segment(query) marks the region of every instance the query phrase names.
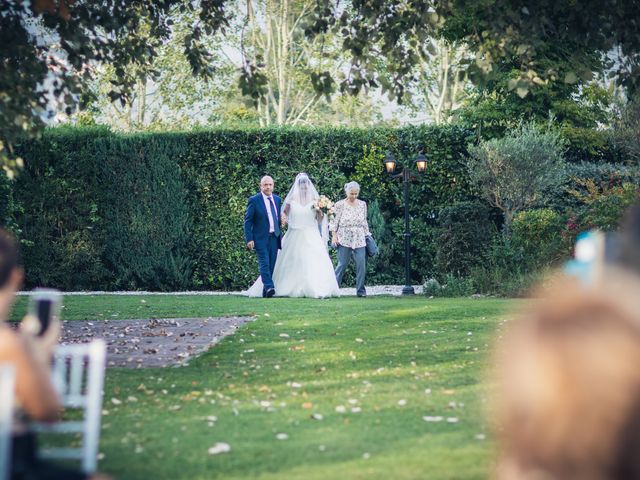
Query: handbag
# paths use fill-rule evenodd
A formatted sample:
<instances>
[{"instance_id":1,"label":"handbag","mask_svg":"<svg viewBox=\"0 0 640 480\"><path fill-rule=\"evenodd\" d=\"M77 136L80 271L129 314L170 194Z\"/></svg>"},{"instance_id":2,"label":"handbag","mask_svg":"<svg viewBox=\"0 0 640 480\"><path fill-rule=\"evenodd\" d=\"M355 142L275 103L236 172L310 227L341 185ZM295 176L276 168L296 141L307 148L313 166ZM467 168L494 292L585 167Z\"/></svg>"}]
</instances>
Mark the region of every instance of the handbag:
<instances>
[{"instance_id":1,"label":"handbag","mask_svg":"<svg viewBox=\"0 0 640 480\"><path fill-rule=\"evenodd\" d=\"M377 255L379 253L379 249L377 244L373 237L371 235L367 235L365 238L366 244L366 252L369 257L373 257Z\"/></svg>"}]
</instances>

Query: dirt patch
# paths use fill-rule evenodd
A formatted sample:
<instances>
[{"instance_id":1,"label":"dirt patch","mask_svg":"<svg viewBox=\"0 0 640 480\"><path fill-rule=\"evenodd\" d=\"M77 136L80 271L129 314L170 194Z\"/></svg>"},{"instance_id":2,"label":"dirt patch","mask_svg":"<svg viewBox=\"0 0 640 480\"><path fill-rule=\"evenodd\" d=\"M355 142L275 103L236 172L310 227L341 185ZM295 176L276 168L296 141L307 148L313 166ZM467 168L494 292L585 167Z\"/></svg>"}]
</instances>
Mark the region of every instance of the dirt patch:
<instances>
[{"instance_id":1,"label":"dirt patch","mask_svg":"<svg viewBox=\"0 0 640 480\"><path fill-rule=\"evenodd\" d=\"M103 338L107 344L107 365L111 367L123 367L136 368L173 366L186 364L188 360L202 353L226 336L234 333L239 326L254 319L254 317L235 317L215 318L204 318L159 319L141 320L64 321L61 343L86 343L95 338Z\"/></svg>"}]
</instances>

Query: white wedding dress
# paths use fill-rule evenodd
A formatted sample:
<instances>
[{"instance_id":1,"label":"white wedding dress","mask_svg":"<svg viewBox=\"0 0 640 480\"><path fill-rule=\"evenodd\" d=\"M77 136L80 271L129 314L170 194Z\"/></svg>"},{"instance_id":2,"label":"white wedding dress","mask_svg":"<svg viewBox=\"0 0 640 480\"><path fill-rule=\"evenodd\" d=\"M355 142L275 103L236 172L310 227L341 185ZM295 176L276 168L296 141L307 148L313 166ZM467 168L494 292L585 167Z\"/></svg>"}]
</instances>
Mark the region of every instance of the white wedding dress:
<instances>
[{"instance_id":1,"label":"white wedding dress","mask_svg":"<svg viewBox=\"0 0 640 480\"><path fill-rule=\"evenodd\" d=\"M275 286L276 296L323 298L335 296L339 296L339 289L331 260L319 229L312 203L302 205L296 201L290 201L288 216L288 229L282 240L282 249L278 254L273 275L273 281ZM263 284L260 277L246 293L249 297L262 297Z\"/></svg>"}]
</instances>

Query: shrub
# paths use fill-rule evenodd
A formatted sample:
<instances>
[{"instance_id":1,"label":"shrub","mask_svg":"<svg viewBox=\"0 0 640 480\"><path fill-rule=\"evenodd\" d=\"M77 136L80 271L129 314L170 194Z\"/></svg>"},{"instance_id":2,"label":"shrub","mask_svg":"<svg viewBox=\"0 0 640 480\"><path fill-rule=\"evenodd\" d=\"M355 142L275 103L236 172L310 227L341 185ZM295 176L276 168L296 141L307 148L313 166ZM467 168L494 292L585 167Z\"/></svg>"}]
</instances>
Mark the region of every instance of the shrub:
<instances>
[{"instance_id":1,"label":"shrub","mask_svg":"<svg viewBox=\"0 0 640 480\"><path fill-rule=\"evenodd\" d=\"M439 216L440 233L437 239L438 246L435 256L435 269L441 276L449 273L459 276L464 276L468 275L472 267L482 262L484 252L491 240L491 236L495 228L490 220L489 211L484 205L478 202L459 202L441 209Z\"/></svg>"},{"instance_id":2,"label":"shrub","mask_svg":"<svg viewBox=\"0 0 640 480\"><path fill-rule=\"evenodd\" d=\"M611 182L599 184L592 180L576 180L577 185L583 188L582 192L576 189L569 192L579 201L579 206L575 209L576 217L584 230L596 228L607 231L616 230L626 210L640 199L640 186L627 182L617 185Z\"/></svg>"},{"instance_id":3,"label":"shrub","mask_svg":"<svg viewBox=\"0 0 640 480\"><path fill-rule=\"evenodd\" d=\"M515 249L521 249L527 266L532 269L536 269L554 263L566 254L566 245L560 233L565 225L565 221L561 215L553 210L546 208L519 212L514 218L512 226L512 242Z\"/></svg>"},{"instance_id":4,"label":"shrub","mask_svg":"<svg viewBox=\"0 0 640 480\"><path fill-rule=\"evenodd\" d=\"M423 289L423 294L428 297L437 297L441 295L442 288L439 282L435 278L431 278L424 282Z\"/></svg>"},{"instance_id":5,"label":"shrub","mask_svg":"<svg viewBox=\"0 0 640 480\"><path fill-rule=\"evenodd\" d=\"M476 187L481 196L493 206L501 210L504 215L504 229L508 232L514 215L519 211L542 203L548 193L558 188L564 179L564 155L565 145L559 133L530 124L522 124L518 129L511 131L503 138L483 141L478 145L469 147L470 156L467 163L471 183Z\"/></svg>"},{"instance_id":6,"label":"shrub","mask_svg":"<svg viewBox=\"0 0 640 480\"><path fill-rule=\"evenodd\" d=\"M450 273L445 276L441 291L441 296L446 297L465 297L474 294L476 290L473 279L469 278L459 277Z\"/></svg>"}]
</instances>

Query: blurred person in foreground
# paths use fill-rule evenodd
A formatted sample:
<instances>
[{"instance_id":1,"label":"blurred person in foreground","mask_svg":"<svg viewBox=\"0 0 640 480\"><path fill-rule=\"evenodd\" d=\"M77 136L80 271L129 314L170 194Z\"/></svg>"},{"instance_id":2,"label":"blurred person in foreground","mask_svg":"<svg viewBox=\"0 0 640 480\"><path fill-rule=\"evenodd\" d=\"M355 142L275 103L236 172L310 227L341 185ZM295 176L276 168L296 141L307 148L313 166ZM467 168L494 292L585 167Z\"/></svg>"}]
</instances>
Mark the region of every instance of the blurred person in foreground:
<instances>
[{"instance_id":1,"label":"blurred person in foreground","mask_svg":"<svg viewBox=\"0 0 640 480\"><path fill-rule=\"evenodd\" d=\"M38 459L35 435L27 429L29 420L51 422L59 418L61 406L50 378L50 364L54 348L60 334L60 322L56 319L51 323L46 331L40 336L30 333L29 322L24 322L19 331L15 331L6 324L15 296L23 282L23 271L20 265L18 249L14 238L8 233L0 228L0 365L9 364L15 368L15 392L0 392L0 395L15 395L16 410L14 415L10 480L61 479L69 480L90 478L99 479L109 478L101 475L88 477L81 472Z\"/></svg>"},{"instance_id":2,"label":"blurred person in foreground","mask_svg":"<svg viewBox=\"0 0 640 480\"><path fill-rule=\"evenodd\" d=\"M554 285L552 293L547 293L520 317L509 324L497 350L494 373L497 384L496 418L501 454L497 477L501 480L621 480L640 479L640 349L640 311L638 297L640 286L639 277L622 269L605 269L602 280L609 279L587 289L575 279L565 278Z\"/></svg>"}]
</instances>

